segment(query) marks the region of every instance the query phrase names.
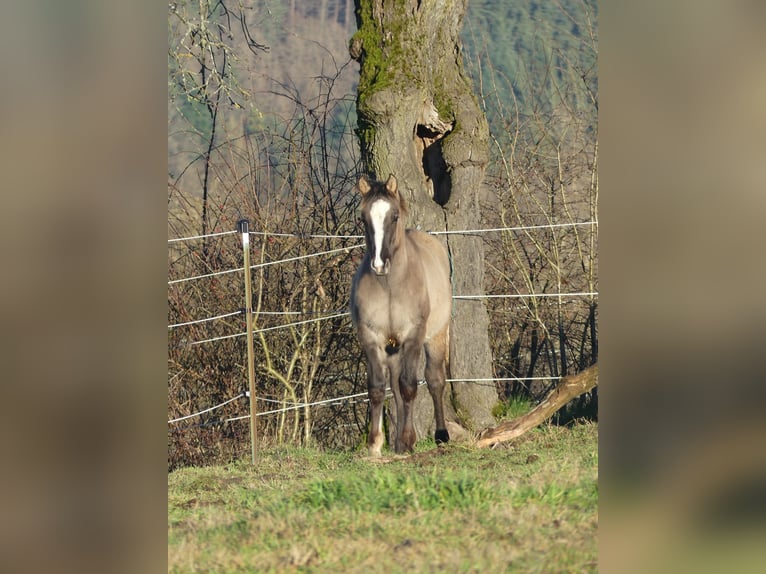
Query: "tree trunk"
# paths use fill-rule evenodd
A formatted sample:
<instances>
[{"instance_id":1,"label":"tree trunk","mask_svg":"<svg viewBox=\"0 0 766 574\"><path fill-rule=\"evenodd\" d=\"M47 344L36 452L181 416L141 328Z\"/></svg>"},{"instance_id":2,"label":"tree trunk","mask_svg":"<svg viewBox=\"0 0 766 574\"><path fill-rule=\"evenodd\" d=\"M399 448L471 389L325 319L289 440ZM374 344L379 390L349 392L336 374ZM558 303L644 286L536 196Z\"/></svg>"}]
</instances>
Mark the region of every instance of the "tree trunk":
<instances>
[{"instance_id":1,"label":"tree trunk","mask_svg":"<svg viewBox=\"0 0 766 574\"><path fill-rule=\"evenodd\" d=\"M409 206L408 226L430 231L476 229L480 223L481 183L488 160L488 127L462 66L461 42L459 37L466 6L466 0L355 0L358 31L350 42L350 54L361 63L357 103L360 142L365 169L375 178L384 179L393 173ZM491 379L493 374L488 332L488 314L483 300L454 300L450 339L450 379ZM448 418L475 432L495 423L490 411L498 400L493 382L455 382L448 389ZM449 250L453 267L453 290L454 294L483 294L484 257L482 237L469 235L446 235L443 239ZM415 426L419 439L433 433L433 409L428 392L418 392Z\"/></svg>"}]
</instances>

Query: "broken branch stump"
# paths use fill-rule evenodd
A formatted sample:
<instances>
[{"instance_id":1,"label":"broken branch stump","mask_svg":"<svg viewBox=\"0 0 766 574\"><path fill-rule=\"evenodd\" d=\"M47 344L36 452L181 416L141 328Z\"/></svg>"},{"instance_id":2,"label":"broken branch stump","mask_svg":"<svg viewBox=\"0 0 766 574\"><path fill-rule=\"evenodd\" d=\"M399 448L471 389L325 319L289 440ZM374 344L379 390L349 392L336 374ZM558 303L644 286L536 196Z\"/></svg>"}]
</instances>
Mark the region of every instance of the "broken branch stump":
<instances>
[{"instance_id":1,"label":"broken branch stump","mask_svg":"<svg viewBox=\"0 0 766 574\"><path fill-rule=\"evenodd\" d=\"M487 448L499 443L508 441L518 437L542 423L573 399L597 386L598 382L598 365L596 364L577 374L562 378L557 386L533 409L528 413L513 420L501 423L496 427L485 430L480 435L475 445L479 448Z\"/></svg>"}]
</instances>

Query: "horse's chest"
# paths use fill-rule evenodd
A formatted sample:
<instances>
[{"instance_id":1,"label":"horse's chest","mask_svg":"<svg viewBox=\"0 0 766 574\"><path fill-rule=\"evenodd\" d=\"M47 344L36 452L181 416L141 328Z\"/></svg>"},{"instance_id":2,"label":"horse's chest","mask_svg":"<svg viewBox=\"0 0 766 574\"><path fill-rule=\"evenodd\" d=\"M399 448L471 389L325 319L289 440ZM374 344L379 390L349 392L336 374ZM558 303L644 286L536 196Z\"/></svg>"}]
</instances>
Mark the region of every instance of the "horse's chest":
<instances>
[{"instance_id":1,"label":"horse's chest","mask_svg":"<svg viewBox=\"0 0 766 574\"><path fill-rule=\"evenodd\" d=\"M394 296L387 292L379 292L373 303L368 300L363 319L363 323L381 336L388 337L401 341L406 339L414 332L418 330L427 321L427 302L422 301L422 297L416 297L412 294L406 297Z\"/></svg>"},{"instance_id":2,"label":"horse's chest","mask_svg":"<svg viewBox=\"0 0 766 574\"><path fill-rule=\"evenodd\" d=\"M410 296L408 297L391 297L388 301L383 328L387 333L388 336L401 341L408 339L414 332L418 332L425 323L427 319L427 304L419 297Z\"/></svg>"},{"instance_id":3,"label":"horse's chest","mask_svg":"<svg viewBox=\"0 0 766 574\"><path fill-rule=\"evenodd\" d=\"M425 320L425 310L422 302L413 298L402 298L395 300L391 300L389 306L389 319L392 325L403 325L415 323L419 323Z\"/></svg>"}]
</instances>

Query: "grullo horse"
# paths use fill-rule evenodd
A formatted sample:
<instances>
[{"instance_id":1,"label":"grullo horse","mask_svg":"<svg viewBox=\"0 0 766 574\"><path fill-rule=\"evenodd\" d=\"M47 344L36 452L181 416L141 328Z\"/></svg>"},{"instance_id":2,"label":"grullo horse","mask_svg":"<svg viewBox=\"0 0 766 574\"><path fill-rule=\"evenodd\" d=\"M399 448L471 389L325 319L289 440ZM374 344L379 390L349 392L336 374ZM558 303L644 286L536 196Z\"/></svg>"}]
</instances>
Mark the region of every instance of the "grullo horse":
<instances>
[{"instance_id":1,"label":"grullo horse","mask_svg":"<svg viewBox=\"0 0 766 574\"><path fill-rule=\"evenodd\" d=\"M366 358L371 417L368 447L370 456L379 458L384 441L383 426L383 404L387 385L393 392L397 411L394 449L396 453L412 452L416 438L413 422L413 405L419 382L425 377L433 401L436 426L435 439L437 443L447 442L449 438L444 416L443 397L447 373L448 349L452 299L449 255L439 239L426 233L404 227L405 203L398 191L396 178L392 174L386 182L372 181L362 175L356 187L362 196L361 212L365 230L366 252L352 282L350 304L351 317Z\"/></svg>"}]
</instances>

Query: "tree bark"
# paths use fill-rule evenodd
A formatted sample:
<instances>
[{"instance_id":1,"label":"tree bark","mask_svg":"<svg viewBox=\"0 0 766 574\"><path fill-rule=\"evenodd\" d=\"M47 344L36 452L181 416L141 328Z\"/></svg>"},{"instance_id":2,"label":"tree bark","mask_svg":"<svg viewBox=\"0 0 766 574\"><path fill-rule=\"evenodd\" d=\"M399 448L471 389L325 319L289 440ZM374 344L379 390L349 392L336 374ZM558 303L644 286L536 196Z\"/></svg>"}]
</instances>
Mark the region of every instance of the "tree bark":
<instances>
[{"instance_id":1,"label":"tree bark","mask_svg":"<svg viewBox=\"0 0 766 574\"><path fill-rule=\"evenodd\" d=\"M350 54L361 63L357 102L360 141L365 170L374 178L383 179L394 173L409 207L408 225L430 231L476 229L480 223L481 184L488 159L488 126L463 69L460 35L467 0L355 0L358 30L350 42ZM454 300L451 329L449 370L451 379L491 379L493 375L487 311L483 300ZM495 424L491 411L498 399L494 383L453 382L448 390L448 418L473 431ZM449 249L453 268L453 293L479 295L483 293L484 260L482 238L474 235L446 235L443 240ZM433 433L433 409L428 392L419 392L415 414L416 433L420 439Z\"/></svg>"},{"instance_id":2,"label":"tree bark","mask_svg":"<svg viewBox=\"0 0 766 574\"><path fill-rule=\"evenodd\" d=\"M546 420L573 399L594 388L598 383L598 366L594 365L578 374L562 378L559 384L530 412L511 421L502 423L496 427L483 432L475 445L479 448L485 448L517 438Z\"/></svg>"}]
</instances>

